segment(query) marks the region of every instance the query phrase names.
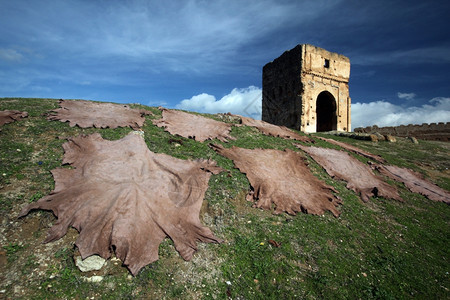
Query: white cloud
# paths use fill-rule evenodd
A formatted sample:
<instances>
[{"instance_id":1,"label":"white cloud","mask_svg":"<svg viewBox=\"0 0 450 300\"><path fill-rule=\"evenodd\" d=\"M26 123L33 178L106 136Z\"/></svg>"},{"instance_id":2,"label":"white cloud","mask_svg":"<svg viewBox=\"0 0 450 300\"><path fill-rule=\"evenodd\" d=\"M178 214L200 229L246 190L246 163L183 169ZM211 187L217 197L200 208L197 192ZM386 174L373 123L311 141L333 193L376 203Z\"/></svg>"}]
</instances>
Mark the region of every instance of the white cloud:
<instances>
[{"instance_id":1,"label":"white cloud","mask_svg":"<svg viewBox=\"0 0 450 300\"><path fill-rule=\"evenodd\" d=\"M228 94L217 100L215 96L204 93L191 97L193 98L182 100L178 105L177 103L176 108L186 110L207 113L225 113L229 112L258 119L261 119L262 105L262 93L261 89L254 86L250 86L246 88L235 88Z\"/></svg>"},{"instance_id":2,"label":"white cloud","mask_svg":"<svg viewBox=\"0 0 450 300\"><path fill-rule=\"evenodd\" d=\"M0 59L11 62L18 62L22 60L23 59L23 55L17 51L13 49L8 49L0 48Z\"/></svg>"},{"instance_id":3,"label":"white cloud","mask_svg":"<svg viewBox=\"0 0 450 300\"><path fill-rule=\"evenodd\" d=\"M404 107L390 103L386 101L378 101L367 103L354 103L351 108L352 112L352 128L363 127L375 125L382 127L387 126L396 126L400 125L445 122L450 122L450 98L441 97L431 99L427 104L420 106L408 107ZM229 112L258 119L261 119L262 105L262 93L261 89L251 85L250 87L241 89L235 88L228 94L219 99L212 95L205 93L200 94L184 100L176 105L177 109L207 113L224 113Z\"/></svg>"},{"instance_id":4,"label":"white cloud","mask_svg":"<svg viewBox=\"0 0 450 300\"><path fill-rule=\"evenodd\" d=\"M428 103L418 107L417 106L405 108L385 101L378 101L367 103L355 103L351 105L352 115L352 128L363 127L375 125L380 127L389 126L393 126L413 124L444 122L450 122L450 98L439 97L431 99Z\"/></svg>"},{"instance_id":5,"label":"white cloud","mask_svg":"<svg viewBox=\"0 0 450 300\"><path fill-rule=\"evenodd\" d=\"M411 100L415 98L416 96L416 94L414 93L404 93L398 92L397 94L398 98L402 99Z\"/></svg>"}]
</instances>

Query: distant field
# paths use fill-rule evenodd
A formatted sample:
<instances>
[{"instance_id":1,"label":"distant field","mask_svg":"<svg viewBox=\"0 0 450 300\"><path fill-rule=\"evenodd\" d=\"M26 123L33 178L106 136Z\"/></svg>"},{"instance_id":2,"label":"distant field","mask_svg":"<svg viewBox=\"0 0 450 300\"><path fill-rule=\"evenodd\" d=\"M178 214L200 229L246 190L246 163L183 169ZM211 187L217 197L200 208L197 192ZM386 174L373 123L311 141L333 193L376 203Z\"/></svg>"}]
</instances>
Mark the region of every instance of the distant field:
<instances>
[{"instance_id":1,"label":"distant field","mask_svg":"<svg viewBox=\"0 0 450 300\"><path fill-rule=\"evenodd\" d=\"M0 110L12 109L29 112L29 117L0 127L0 298L45 299L334 299L450 299L450 206L430 200L407 190L402 184L386 180L398 188L404 203L376 197L365 203L341 181L334 180L308 156L309 166L315 175L337 190L344 203L337 208L343 213L336 219L330 212L321 217L300 213L295 216L286 214L274 215L270 212L252 208L252 203L244 199L250 187L246 176L235 168L232 161L217 154L208 144L177 136L178 143L173 142L174 136L152 124L151 119L160 118L161 112L157 108L138 105L129 106L152 111L155 116L147 116L143 128L146 144L151 151L168 154L181 159L211 158L227 171L211 177L200 216L201 221L225 242L221 244L199 244L199 249L191 261L185 262L175 249L172 241L166 238L159 248L159 261L147 266L134 278L117 260L109 260L103 270L82 274L75 265L73 257L79 255L74 243L79 233L73 228L60 240L43 245L47 230L57 221L51 212L34 211L24 218L16 218L26 204L37 200L50 193L55 187L50 170L60 167L62 162L64 138L97 132L105 139L114 140L122 138L134 129L129 128L105 129L69 127L68 123L47 120L45 113L58 107L57 99L18 99L0 98ZM313 133L312 137L325 136L357 146L374 154L379 154L391 164L413 169L446 190L450 190L450 143L419 140L419 144L414 144L406 139L398 138L396 143L364 141ZM233 127L231 135L237 139L226 144L215 139L212 143L249 148L289 149L300 152L291 141L263 135L255 127ZM93 275L103 276L103 280L96 283L85 281ZM337 148L316 138L315 145ZM216 115L203 115L208 117L218 119Z\"/></svg>"}]
</instances>

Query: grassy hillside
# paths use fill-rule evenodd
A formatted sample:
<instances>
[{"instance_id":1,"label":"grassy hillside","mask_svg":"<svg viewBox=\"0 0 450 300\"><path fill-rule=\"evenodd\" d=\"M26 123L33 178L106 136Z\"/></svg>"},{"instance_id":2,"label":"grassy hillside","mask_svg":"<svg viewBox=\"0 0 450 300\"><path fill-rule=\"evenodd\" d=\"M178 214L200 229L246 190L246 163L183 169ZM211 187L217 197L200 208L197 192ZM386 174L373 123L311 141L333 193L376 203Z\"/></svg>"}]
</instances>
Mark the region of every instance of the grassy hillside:
<instances>
[{"instance_id":1,"label":"grassy hillside","mask_svg":"<svg viewBox=\"0 0 450 300\"><path fill-rule=\"evenodd\" d=\"M119 139L131 132L132 128L104 129L69 127L68 123L46 120L45 113L58 107L57 101L50 99L11 99L1 98L0 110L11 109L28 111L29 117L0 128L0 298L47 299L75 298L80 299L115 299L138 298L169 299L263 299L395 299L399 298L442 299L450 297L450 206L429 200L420 195L409 192L402 184L387 181L397 187L405 202L375 198L364 204L353 191L346 190L344 182L333 180L324 170L308 157L313 173L338 190L344 204L338 208L342 213L338 219L328 213L323 216L300 214L293 216L285 214L277 215L251 207L251 203L244 199L250 185L245 175L235 169L232 161L217 154L205 143L174 136L153 125L150 120L161 116L161 112L155 108L137 105L130 106L151 110L156 116L148 116L143 129L146 143L151 151L169 154L181 159L212 158L227 171L211 177L199 219L220 238L226 241L222 244L201 244L192 261L186 262L181 258L168 238L160 245L158 261L146 267L134 278L116 259L109 260L102 270L86 274L79 271L72 258L78 254L74 244L78 234L73 228L60 240L47 244L42 244L47 231L56 220L51 212L34 211L24 218L17 219L18 212L28 203L36 201L53 190L55 184L49 171L62 165L64 138L98 132L106 139L113 140ZM352 144L385 158L389 163L414 169L445 189L450 190L449 155L449 143L422 141L417 145L400 138L397 143L361 141L332 136L332 138ZM262 135L254 127L233 127L231 134L237 139L227 144L247 148L297 149L290 141ZM103 281L96 283L85 281L93 275L103 276ZM330 144L317 140L316 145L336 148ZM282 246L276 247L268 240L276 241Z\"/></svg>"}]
</instances>

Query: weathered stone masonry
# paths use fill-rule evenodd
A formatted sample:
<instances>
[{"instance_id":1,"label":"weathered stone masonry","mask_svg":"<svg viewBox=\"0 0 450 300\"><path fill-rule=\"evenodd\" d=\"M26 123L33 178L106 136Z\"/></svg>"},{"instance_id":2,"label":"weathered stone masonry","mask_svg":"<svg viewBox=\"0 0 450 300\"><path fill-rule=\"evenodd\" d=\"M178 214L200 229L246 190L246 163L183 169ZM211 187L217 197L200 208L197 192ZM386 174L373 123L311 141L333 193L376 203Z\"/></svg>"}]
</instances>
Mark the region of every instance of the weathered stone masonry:
<instances>
[{"instance_id":1,"label":"weathered stone masonry","mask_svg":"<svg viewBox=\"0 0 450 300\"><path fill-rule=\"evenodd\" d=\"M441 123L436 123L416 125L411 124L407 125L403 125L394 127L379 127L375 125L363 128L355 128L354 132L363 133L373 133L377 132L381 134L388 134L403 137L410 137L410 136L425 140L450 141L450 122L445 123Z\"/></svg>"},{"instance_id":2,"label":"weathered stone masonry","mask_svg":"<svg viewBox=\"0 0 450 300\"><path fill-rule=\"evenodd\" d=\"M290 50L285 52L279 57L263 67L263 85L262 120L278 125L282 125L305 132L315 132L336 130L343 131L351 131L350 109L351 105L348 84L350 73L350 62L347 57L307 44L301 44Z\"/></svg>"}]
</instances>

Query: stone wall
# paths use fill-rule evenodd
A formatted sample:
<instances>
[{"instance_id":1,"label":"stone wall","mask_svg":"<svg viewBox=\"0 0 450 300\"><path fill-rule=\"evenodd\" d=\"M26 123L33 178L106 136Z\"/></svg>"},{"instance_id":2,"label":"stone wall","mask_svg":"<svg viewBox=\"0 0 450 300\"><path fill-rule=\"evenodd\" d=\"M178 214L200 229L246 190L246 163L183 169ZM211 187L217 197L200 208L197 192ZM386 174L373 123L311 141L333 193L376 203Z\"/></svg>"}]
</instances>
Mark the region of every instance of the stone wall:
<instances>
[{"instance_id":1,"label":"stone wall","mask_svg":"<svg viewBox=\"0 0 450 300\"><path fill-rule=\"evenodd\" d=\"M418 139L427 140L450 141L450 122L445 123L441 122L442 123L436 123L416 125L412 124L392 127L387 127L369 126L364 128L360 127L354 129L354 132L359 133L373 133L377 132L383 134L383 135L388 134L401 137L407 137L412 136Z\"/></svg>"},{"instance_id":2,"label":"stone wall","mask_svg":"<svg viewBox=\"0 0 450 300\"><path fill-rule=\"evenodd\" d=\"M326 116L325 119L330 121L329 129L322 131L334 130L351 131L350 109L351 101L349 94L348 84L350 73L350 62L347 57L307 44L301 44L283 54L263 67L263 86L262 119L272 124L281 125L306 132L315 132L321 127L318 121L319 112L322 107L318 104L320 99L330 102L330 108L325 107L325 111L332 109L331 117Z\"/></svg>"},{"instance_id":3,"label":"stone wall","mask_svg":"<svg viewBox=\"0 0 450 300\"><path fill-rule=\"evenodd\" d=\"M304 45L304 50L302 58L303 63L302 66L301 80L304 87L302 97L302 126L301 130L305 132L316 132L319 126L318 112L319 108L317 104L320 94L326 93L334 99L336 105L334 124L331 130L344 131L351 131L350 109L351 105L351 100L349 96L349 91L348 84L350 73L350 62L348 58L340 54L331 52L311 45ZM325 67L325 60L328 60L328 67Z\"/></svg>"},{"instance_id":4,"label":"stone wall","mask_svg":"<svg viewBox=\"0 0 450 300\"><path fill-rule=\"evenodd\" d=\"M301 94L303 89L300 76L301 72L301 58L302 48L299 44L298 46L288 51L270 63L266 64L263 68L263 89L262 112L262 120L277 125L281 125L298 130L300 129L301 99Z\"/></svg>"}]
</instances>

